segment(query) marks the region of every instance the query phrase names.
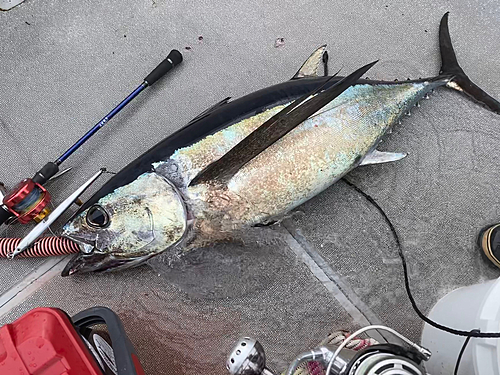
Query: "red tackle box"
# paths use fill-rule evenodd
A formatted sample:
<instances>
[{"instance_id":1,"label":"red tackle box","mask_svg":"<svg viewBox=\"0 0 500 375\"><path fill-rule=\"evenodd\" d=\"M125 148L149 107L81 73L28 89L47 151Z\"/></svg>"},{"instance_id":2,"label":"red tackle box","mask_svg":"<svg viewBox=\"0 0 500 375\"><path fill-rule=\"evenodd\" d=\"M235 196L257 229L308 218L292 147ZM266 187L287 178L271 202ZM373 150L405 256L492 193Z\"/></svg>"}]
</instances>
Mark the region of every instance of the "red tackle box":
<instances>
[{"instance_id":1,"label":"red tackle box","mask_svg":"<svg viewBox=\"0 0 500 375\"><path fill-rule=\"evenodd\" d=\"M103 307L98 307L81 312L71 319L65 312L56 308L38 308L30 311L15 321L0 328L0 375L103 375L103 371L81 337L86 329L93 324L107 324L111 338L118 348L112 347L116 360L116 370L119 375L145 375L131 344L126 337L120 319L110 310Z\"/></svg>"}]
</instances>

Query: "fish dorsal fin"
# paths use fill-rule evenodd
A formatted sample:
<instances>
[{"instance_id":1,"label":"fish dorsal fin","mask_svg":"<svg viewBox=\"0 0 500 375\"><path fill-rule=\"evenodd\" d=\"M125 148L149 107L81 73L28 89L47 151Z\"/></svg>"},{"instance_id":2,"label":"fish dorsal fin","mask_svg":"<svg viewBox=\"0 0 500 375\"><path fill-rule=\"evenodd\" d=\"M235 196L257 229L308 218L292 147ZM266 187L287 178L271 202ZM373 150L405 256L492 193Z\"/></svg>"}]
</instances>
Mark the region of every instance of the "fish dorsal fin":
<instances>
[{"instance_id":1,"label":"fish dorsal fin","mask_svg":"<svg viewBox=\"0 0 500 375\"><path fill-rule=\"evenodd\" d=\"M396 161L402 159L408 155L406 153L402 153L384 152L374 149L374 150L367 154L364 158L360 164L360 166L374 164L378 164Z\"/></svg>"},{"instance_id":2,"label":"fish dorsal fin","mask_svg":"<svg viewBox=\"0 0 500 375\"><path fill-rule=\"evenodd\" d=\"M304 95L287 106L265 122L232 148L218 160L210 164L197 175L189 184L191 186L212 181L222 183L227 183L231 177L235 174L247 163L312 115L329 103L341 94L353 84L367 71L376 63L376 61L357 70L348 76L339 81L324 91L320 92L333 77L329 78L325 83L310 93Z\"/></svg>"},{"instance_id":3,"label":"fish dorsal fin","mask_svg":"<svg viewBox=\"0 0 500 375\"><path fill-rule=\"evenodd\" d=\"M223 105L227 104L231 97L227 97L214 105L208 108L199 114L186 125L190 125L206 117L216 110L223 106Z\"/></svg>"},{"instance_id":4,"label":"fish dorsal fin","mask_svg":"<svg viewBox=\"0 0 500 375\"><path fill-rule=\"evenodd\" d=\"M327 44L325 44L316 49L303 64L297 72L292 78L293 79L301 78L306 77L319 77L318 70L320 65L323 61L323 56L325 53Z\"/></svg>"}]
</instances>

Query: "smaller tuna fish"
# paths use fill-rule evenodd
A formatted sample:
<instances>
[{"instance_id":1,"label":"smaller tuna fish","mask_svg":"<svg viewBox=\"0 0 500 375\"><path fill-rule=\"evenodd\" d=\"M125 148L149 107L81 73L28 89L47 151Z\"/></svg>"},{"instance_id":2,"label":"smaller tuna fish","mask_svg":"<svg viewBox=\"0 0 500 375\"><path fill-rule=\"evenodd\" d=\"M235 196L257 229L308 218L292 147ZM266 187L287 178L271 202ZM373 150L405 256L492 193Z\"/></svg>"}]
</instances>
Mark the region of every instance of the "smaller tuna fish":
<instances>
[{"instance_id":1,"label":"smaller tuna fish","mask_svg":"<svg viewBox=\"0 0 500 375\"><path fill-rule=\"evenodd\" d=\"M470 81L458 64L450 40L447 14L441 19L440 40L442 67L438 77L400 82L373 81L358 79L374 64L369 64L347 77L319 77L317 73L325 52L325 45L315 51L290 81L257 92L231 102L226 99L200 115L183 128L134 161L111 179L89 200L65 226L63 234L80 245L81 251L65 268L63 276L81 272L116 270L135 266L160 253L190 249L234 238L248 227L273 223L294 208L321 192L357 166L401 160L406 154L377 151L376 147L382 139L415 104L435 88L447 86L466 94L496 113L500 113L500 103Z\"/></svg>"}]
</instances>

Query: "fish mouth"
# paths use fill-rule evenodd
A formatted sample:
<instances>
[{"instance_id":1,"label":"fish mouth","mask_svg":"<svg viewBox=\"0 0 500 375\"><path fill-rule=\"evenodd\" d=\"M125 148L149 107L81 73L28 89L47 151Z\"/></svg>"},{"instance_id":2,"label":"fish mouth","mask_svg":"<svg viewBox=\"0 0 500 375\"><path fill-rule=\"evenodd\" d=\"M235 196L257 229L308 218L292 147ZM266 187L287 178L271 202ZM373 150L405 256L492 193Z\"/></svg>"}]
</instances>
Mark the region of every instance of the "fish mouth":
<instances>
[{"instance_id":1,"label":"fish mouth","mask_svg":"<svg viewBox=\"0 0 500 375\"><path fill-rule=\"evenodd\" d=\"M67 264L61 274L64 277L73 275L79 273L95 272L104 271L109 268L104 265L107 255L105 254L97 254L87 255L83 253L79 253L74 256Z\"/></svg>"},{"instance_id":2,"label":"fish mouth","mask_svg":"<svg viewBox=\"0 0 500 375\"><path fill-rule=\"evenodd\" d=\"M92 244L85 240L79 238L73 235L65 235L63 236L73 241L79 245L81 252L75 255L66 265L61 274L63 277L92 272L106 272L122 270L136 266L154 255L148 255L132 258L120 257L110 253L102 253Z\"/></svg>"},{"instance_id":3,"label":"fish mouth","mask_svg":"<svg viewBox=\"0 0 500 375\"><path fill-rule=\"evenodd\" d=\"M119 271L137 266L151 257L153 255L148 255L135 258L123 258L117 257L111 254L106 254L94 253L90 255L82 253L78 253L67 264L61 274L63 277L92 272L104 272Z\"/></svg>"}]
</instances>

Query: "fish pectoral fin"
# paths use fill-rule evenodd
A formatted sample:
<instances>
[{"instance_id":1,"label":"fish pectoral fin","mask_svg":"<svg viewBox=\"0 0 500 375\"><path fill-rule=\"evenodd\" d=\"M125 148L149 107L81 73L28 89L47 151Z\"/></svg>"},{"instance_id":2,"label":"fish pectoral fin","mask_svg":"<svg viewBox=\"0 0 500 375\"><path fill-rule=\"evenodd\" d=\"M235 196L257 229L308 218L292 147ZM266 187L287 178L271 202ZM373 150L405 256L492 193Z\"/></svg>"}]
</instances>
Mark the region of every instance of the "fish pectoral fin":
<instances>
[{"instance_id":1,"label":"fish pectoral fin","mask_svg":"<svg viewBox=\"0 0 500 375\"><path fill-rule=\"evenodd\" d=\"M339 96L352 85L378 61L376 61L362 67L329 87L325 89L325 86L335 77L331 77L311 92L303 95L284 108L262 124L220 158L207 166L190 181L189 186L205 183L210 181L225 184L247 163L322 108Z\"/></svg>"},{"instance_id":2,"label":"fish pectoral fin","mask_svg":"<svg viewBox=\"0 0 500 375\"><path fill-rule=\"evenodd\" d=\"M297 72L292 78L293 79L308 77L319 77L318 71L320 64L324 62L323 57L326 52L326 44L316 49L303 64Z\"/></svg>"},{"instance_id":3,"label":"fish pectoral fin","mask_svg":"<svg viewBox=\"0 0 500 375\"><path fill-rule=\"evenodd\" d=\"M396 161L401 160L408 155L404 153L382 152L375 149L371 153L367 154L360 164L360 166L374 164L378 164Z\"/></svg>"}]
</instances>

